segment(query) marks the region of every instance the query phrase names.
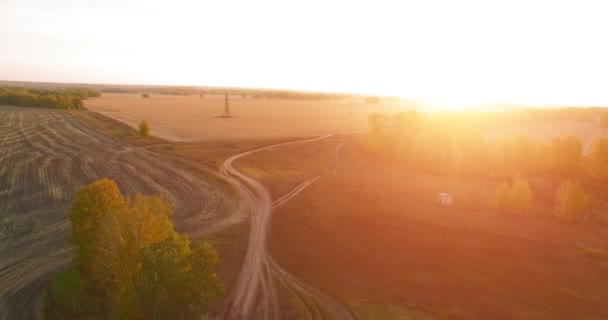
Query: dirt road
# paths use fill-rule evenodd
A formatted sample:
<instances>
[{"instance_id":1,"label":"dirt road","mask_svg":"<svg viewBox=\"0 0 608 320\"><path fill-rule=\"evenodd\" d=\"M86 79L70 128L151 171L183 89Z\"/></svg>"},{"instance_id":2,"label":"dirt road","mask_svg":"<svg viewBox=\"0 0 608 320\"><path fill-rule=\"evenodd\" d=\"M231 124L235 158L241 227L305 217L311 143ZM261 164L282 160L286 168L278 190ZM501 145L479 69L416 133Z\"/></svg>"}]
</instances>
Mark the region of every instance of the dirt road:
<instances>
[{"instance_id":1,"label":"dirt road","mask_svg":"<svg viewBox=\"0 0 608 320\"><path fill-rule=\"evenodd\" d=\"M295 291L300 299L313 302L316 307L323 310L322 314L334 319L351 319L352 317L346 309L327 295L313 288L290 274L279 266L267 252L267 237L271 214L273 209L285 203L315 181L326 175L336 173L339 152L344 143L338 145L335 151L334 166L327 173L313 177L302 183L277 201L273 202L267 188L257 181L241 173L233 167L234 161L253 153L288 145L316 141L327 138L333 135L326 135L320 137L281 143L249 151L232 156L225 161L220 169L220 173L224 176L236 187L243 198L250 204L251 213L251 225L249 245L242 270L235 287L223 304L218 317L225 319L241 319L250 318L277 319L282 317L277 290L277 281ZM315 318L316 313L309 312L308 318Z\"/></svg>"},{"instance_id":2,"label":"dirt road","mask_svg":"<svg viewBox=\"0 0 608 320\"><path fill-rule=\"evenodd\" d=\"M187 171L160 159L151 152L104 135L83 124L68 111L9 107L0 107L0 319L32 319L36 305L49 282L52 273L70 261L71 250L66 240L70 227L66 217L72 197L78 187L103 177L114 179L124 193L131 195L137 192L145 194L160 194L173 204L175 228L180 232L199 233L201 228L213 228L234 210L234 199L220 192L206 181Z\"/></svg>"}]
</instances>

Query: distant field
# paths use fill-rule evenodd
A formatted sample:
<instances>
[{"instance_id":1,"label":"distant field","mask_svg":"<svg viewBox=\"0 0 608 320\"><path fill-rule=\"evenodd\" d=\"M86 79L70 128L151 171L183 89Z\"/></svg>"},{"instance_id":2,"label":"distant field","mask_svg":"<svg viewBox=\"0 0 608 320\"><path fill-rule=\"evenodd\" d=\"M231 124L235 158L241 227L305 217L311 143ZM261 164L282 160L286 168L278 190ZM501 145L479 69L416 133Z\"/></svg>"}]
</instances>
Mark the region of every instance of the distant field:
<instances>
[{"instance_id":1,"label":"distant field","mask_svg":"<svg viewBox=\"0 0 608 320\"><path fill-rule=\"evenodd\" d=\"M103 94L101 98L92 99L85 101L85 107L124 122L135 127L143 119L151 123L152 134L173 141L200 141L234 139L299 137L312 136L330 133L353 132L367 131L368 114L372 112L381 112L392 113L402 110L406 110L408 106L397 102L393 103L367 104L359 100L352 103L353 114L351 114L351 100L335 101L330 100L312 101L243 98L239 96L230 96L230 108L234 117L230 119L220 118L224 107L224 95L207 95L203 98L197 95L185 96L153 95L149 98L142 98L140 94Z\"/></svg>"}]
</instances>

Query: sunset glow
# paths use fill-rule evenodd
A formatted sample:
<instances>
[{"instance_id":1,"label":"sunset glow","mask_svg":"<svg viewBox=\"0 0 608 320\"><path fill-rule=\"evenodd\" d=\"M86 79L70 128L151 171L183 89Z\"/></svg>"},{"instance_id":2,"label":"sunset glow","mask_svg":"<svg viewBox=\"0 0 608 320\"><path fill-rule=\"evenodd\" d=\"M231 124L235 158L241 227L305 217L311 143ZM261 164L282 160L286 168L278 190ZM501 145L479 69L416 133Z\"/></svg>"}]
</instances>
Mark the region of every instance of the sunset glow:
<instances>
[{"instance_id":1,"label":"sunset glow","mask_svg":"<svg viewBox=\"0 0 608 320\"><path fill-rule=\"evenodd\" d=\"M0 79L38 81L263 87L371 93L430 99L448 108L457 109L464 105L489 102L551 103L566 104L607 104L608 47L604 37L608 26L603 1L460 1L332 1L287 2L283 1L173 1L169 4L158 1L73 1L7 0L0 3Z\"/></svg>"}]
</instances>

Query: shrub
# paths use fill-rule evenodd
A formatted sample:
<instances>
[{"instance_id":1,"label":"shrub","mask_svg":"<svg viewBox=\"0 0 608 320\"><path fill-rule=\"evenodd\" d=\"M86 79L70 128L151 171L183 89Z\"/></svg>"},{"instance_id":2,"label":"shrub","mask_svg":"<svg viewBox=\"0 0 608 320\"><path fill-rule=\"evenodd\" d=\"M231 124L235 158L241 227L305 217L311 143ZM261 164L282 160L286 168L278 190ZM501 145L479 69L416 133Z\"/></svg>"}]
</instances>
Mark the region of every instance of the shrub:
<instances>
[{"instance_id":1,"label":"shrub","mask_svg":"<svg viewBox=\"0 0 608 320\"><path fill-rule=\"evenodd\" d=\"M139 132L142 137L147 138L149 137L151 129L149 123L146 121L141 121L139 125Z\"/></svg>"},{"instance_id":2,"label":"shrub","mask_svg":"<svg viewBox=\"0 0 608 320\"><path fill-rule=\"evenodd\" d=\"M558 217L570 221L578 219L582 219L586 221L591 210L593 210L595 203L594 199L592 195L586 194L578 182L570 180L563 180L556 194L555 207L555 212Z\"/></svg>"},{"instance_id":3,"label":"shrub","mask_svg":"<svg viewBox=\"0 0 608 320\"><path fill-rule=\"evenodd\" d=\"M608 253L604 250L600 249L596 249L584 246L579 246L579 252L584 255L591 258L601 260L608 260Z\"/></svg>"},{"instance_id":4,"label":"shrub","mask_svg":"<svg viewBox=\"0 0 608 320\"><path fill-rule=\"evenodd\" d=\"M150 97L149 93L143 93L142 96L144 98L149 98Z\"/></svg>"}]
</instances>

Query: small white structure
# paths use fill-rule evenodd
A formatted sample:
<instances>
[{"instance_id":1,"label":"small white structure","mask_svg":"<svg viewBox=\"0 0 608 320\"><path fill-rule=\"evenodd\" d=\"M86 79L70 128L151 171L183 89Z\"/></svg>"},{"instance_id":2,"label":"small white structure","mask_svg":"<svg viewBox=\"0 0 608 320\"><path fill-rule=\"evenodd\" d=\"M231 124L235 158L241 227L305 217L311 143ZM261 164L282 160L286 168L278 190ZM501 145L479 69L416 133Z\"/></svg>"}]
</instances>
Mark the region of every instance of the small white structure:
<instances>
[{"instance_id":1,"label":"small white structure","mask_svg":"<svg viewBox=\"0 0 608 320\"><path fill-rule=\"evenodd\" d=\"M451 195L446 193L438 193L437 198L437 202L444 206L451 206L453 202L453 199Z\"/></svg>"}]
</instances>

